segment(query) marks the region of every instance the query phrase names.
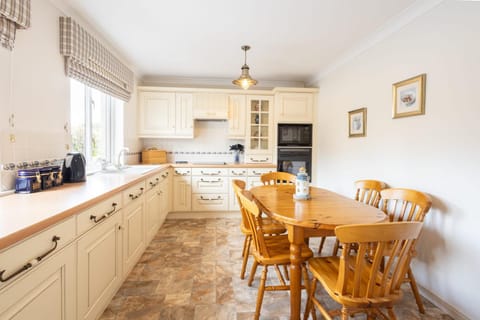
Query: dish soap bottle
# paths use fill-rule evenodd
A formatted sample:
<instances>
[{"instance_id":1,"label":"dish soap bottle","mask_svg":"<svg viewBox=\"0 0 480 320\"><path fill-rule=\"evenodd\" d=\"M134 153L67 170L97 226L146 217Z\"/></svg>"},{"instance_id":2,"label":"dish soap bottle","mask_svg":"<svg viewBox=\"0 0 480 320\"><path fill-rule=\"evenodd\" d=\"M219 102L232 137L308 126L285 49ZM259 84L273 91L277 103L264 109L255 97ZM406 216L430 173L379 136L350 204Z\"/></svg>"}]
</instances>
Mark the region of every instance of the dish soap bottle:
<instances>
[{"instance_id":1,"label":"dish soap bottle","mask_svg":"<svg viewBox=\"0 0 480 320\"><path fill-rule=\"evenodd\" d=\"M297 173L295 185L296 191L293 197L297 200L306 200L310 199L309 177L304 167L301 167Z\"/></svg>"}]
</instances>

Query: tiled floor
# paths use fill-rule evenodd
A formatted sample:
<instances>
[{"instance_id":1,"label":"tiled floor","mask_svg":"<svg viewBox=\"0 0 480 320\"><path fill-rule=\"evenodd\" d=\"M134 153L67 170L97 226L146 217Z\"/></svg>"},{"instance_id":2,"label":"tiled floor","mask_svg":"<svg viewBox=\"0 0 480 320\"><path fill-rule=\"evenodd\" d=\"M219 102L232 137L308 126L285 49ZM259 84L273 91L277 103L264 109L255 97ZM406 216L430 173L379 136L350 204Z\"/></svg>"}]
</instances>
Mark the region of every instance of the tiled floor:
<instances>
[{"instance_id":1,"label":"tiled floor","mask_svg":"<svg viewBox=\"0 0 480 320\"><path fill-rule=\"evenodd\" d=\"M196 219L194 220L167 220L155 237L102 316L101 320L147 319L164 320L190 320L219 319L232 320L253 319L260 272L260 267L257 271L256 279L252 287L247 287L247 280L240 280L241 251L244 238L239 229L239 219ZM452 319L425 299L426 315L419 315L415 302L409 290L405 290L405 294L401 304L395 308L398 319ZM289 318L289 292L266 292L262 308L261 319L277 320ZM327 294L319 293L325 303L331 303ZM318 248L318 239L311 239L311 248ZM331 246L332 242L327 239L327 245ZM324 252L331 252L327 246Z\"/></svg>"}]
</instances>

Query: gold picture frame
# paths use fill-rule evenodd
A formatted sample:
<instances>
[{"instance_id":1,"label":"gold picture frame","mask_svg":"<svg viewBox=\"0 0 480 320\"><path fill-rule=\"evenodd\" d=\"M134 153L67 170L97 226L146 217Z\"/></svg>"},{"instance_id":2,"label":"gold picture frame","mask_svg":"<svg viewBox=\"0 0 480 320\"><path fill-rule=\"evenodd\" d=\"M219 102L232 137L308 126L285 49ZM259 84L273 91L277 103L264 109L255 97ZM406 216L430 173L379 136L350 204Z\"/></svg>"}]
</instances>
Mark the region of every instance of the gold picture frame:
<instances>
[{"instance_id":1,"label":"gold picture frame","mask_svg":"<svg viewBox=\"0 0 480 320\"><path fill-rule=\"evenodd\" d=\"M363 137L367 134L366 133L367 108L362 108L354 110L348 112L349 135L349 137Z\"/></svg>"},{"instance_id":2,"label":"gold picture frame","mask_svg":"<svg viewBox=\"0 0 480 320\"><path fill-rule=\"evenodd\" d=\"M392 118L397 118L421 115L425 114L425 96L426 74L421 74L416 76L393 84L393 103Z\"/></svg>"}]
</instances>

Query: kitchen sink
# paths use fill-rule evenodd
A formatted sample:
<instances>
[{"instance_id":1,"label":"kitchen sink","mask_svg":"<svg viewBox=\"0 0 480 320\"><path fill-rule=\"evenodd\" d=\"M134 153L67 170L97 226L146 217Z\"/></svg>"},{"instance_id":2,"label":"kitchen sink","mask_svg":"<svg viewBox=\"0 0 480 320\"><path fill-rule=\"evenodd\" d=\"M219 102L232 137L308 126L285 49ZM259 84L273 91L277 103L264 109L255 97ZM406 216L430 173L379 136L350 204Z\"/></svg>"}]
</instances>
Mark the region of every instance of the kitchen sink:
<instances>
[{"instance_id":1,"label":"kitchen sink","mask_svg":"<svg viewBox=\"0 0 480 320\"><path fill-rule=\"evenodd\" d=\"M101 173L105 173L110 174L108 173L121 174L145 174L152 170L159 168L159 165L128 165L119 168L115 166L109 166L99 172Z\"/></svg>"}]
</instances>

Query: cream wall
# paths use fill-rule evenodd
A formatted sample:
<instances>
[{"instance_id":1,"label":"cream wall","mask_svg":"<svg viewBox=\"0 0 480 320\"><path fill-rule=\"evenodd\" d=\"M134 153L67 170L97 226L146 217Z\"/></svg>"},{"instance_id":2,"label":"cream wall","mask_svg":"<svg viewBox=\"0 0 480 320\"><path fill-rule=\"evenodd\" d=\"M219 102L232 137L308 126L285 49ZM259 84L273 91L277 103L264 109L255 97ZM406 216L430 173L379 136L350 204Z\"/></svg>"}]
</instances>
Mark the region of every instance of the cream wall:
<instances>
[{"instance_id":1,"label":"cream wall","mask_svg":"<svg viewBox=\"0 0 480 320\"><path fill-rule=\"evenodd\" d=\"M480 243L478 239L480 220L477 195L480 190L480 133L479 129L480 105L478 96L480 68L480 2L445 1L351 61L324 77L318 83L320 90L319 96L318 135L316 174L318 184L349 196L353 195L353 181L367 178L383 180L393 187L402 187L420 190L430 194L433 200L433 207L426 219L418 249L419 254L413 263L414 273L425 294L433 299L439 298L457 319L464 317L475 319L480 318L480 307L476 293L479 284L478 271L480 264ZM426 115L392 120L392 83L426 72ZM348 138L347 111L367 107L367 136L362 138Z\"/></svg>"},{"instance_id":2,"label":"cream wall","mask_svg":"<svg viewBox=\"0 0 480 320\"><path fill-rule=\"evenodd\" d=\"M36 0L32 3L31 28L17 31L17 38L13 52L0 47L0 164L57 158L64 157L67 151L65 145L70 143L70 137L64 126L69 123L69 78L65 76L63 58L59 52L59 27L58 16L67 15L77 18L85 27L102 40L90 27L78 18L58 1ZM139 151L141 146L140 142L136 137L136 101L134 96L129 103L125 103L125 126L124 141L131 151ZM10 127L8 117L14 113L15 127ZM8 185L10 180L3 172L2 185ZM15 137L15 142L9 141L12 133ZM109 48L107 41L102 42Z\"/></svg>"}]
</instances>

